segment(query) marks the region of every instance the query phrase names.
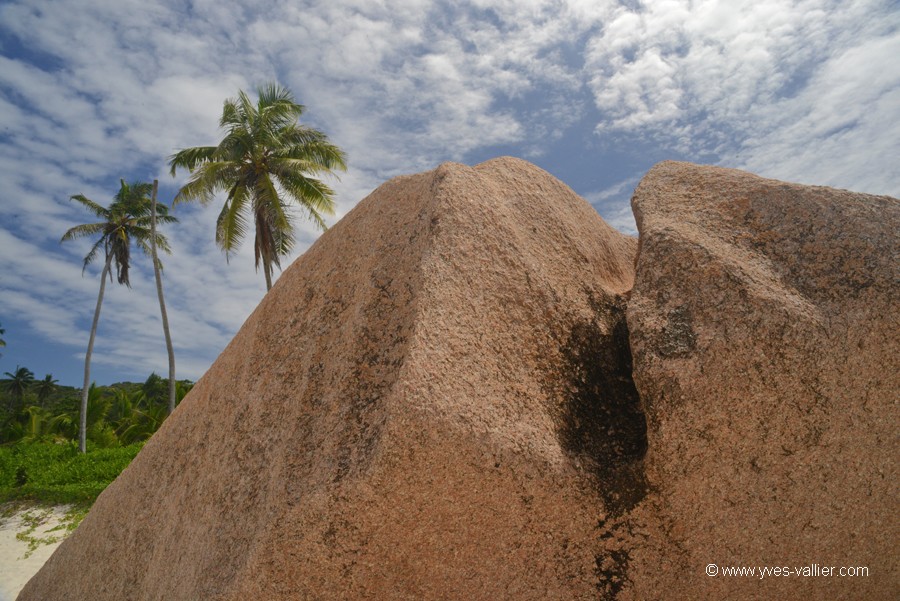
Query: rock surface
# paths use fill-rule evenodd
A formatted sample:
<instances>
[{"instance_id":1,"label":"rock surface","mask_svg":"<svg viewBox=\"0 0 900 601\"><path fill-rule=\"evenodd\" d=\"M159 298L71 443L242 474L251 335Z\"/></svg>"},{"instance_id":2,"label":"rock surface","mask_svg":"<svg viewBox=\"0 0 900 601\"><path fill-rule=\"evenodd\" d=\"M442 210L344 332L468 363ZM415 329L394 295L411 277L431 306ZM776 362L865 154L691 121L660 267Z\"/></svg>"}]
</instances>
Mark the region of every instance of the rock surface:
<instances>
[{"instance_id":1,"label":"rock surface","mask_svg":"<svg viewBox=\"0 0 900 601\"><path fill-rule=\"evenodd\" d=\"M497 159L472 168L448 163L429 173L390 180L357 206L287 270L193 391L21 593L20 600L465 599L596 599L602 546L598 521L631 508L645 489L639 465L645 450L645 425L633 386L622 295L632 287L636 240L617 233L565 185L523 160Z\"/></svg>"},{"instance_id":2,"label":"rock surface","mask_svg":"<svg viewBox=\"0 0 900 601\"><path fill-rule=\"evenodd\" d=\"M898 398L900 375L900 200L831 189L787 184L733 170L668 162L655 166L643 179L631 200L641 237L636 279L627 312L634 362L634 378L647 415L649 449L644 462L649 493L637 509L610 526L609 544L620 560L606 567L625 575L617 599L895 599L900 587L898 576ZM731 566L867 566L866 577L723 577L706 577L706 565Z\"/></svg>"},{"instance_id":3,"label":"rock surface","mask_svg":"<svg viewBox=\"0 0 900 601\"><path fill-rule=\"evenodd\" d=\"M194 390L23 591L21 601L75 600L538 599L893 599L900 588L898 576L897 395L900 388L900 200L779 182L732 170L666 161L645 176L633 197L641 244L607 227L588 204L555 179L526 162L505 157L471 168L455 164L388 182L355 208L288 269ZM726 576L730 567L780 568L781 574ZM867 575L841 576L847 568L866 568Z\"/></svg>"}]
</instances>

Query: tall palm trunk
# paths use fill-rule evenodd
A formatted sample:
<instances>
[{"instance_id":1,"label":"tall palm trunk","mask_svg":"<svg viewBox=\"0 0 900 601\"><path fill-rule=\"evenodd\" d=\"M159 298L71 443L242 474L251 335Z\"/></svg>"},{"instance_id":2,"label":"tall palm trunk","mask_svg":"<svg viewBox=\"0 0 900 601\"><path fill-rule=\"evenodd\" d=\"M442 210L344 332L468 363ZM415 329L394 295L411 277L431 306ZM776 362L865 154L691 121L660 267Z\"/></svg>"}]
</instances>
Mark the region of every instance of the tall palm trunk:
<instances>
[{"instance_id":1,"label":"tall palm trunk","mask_svg":"<svg viewBox=\"0 0 900 601\"><path fill-rule=\"evenodd\" d=\"M101 273L101 282L88 345L85 358L84 383L80 408L79 431L79 449L81 453L86 453L86 438L87 420L88 398L90 386L90 362L101 310L102 302L104 294L106 277L109 273L113 255L107 252L104 267Z\"/></svg>"},{"instance_id":2,"label":"tall palm trunk","mask_svg":"<svg viewBox=\"0 0 900 601\"><path fill-rule=\"evenodd\" d=\"M264 269L267 292L271 290L272 286L272 282L271 265L266 261L264 264Z\"/></svg>"},{"instance_id":3,"label":"tall palm trunk","mask_svg":"<svg viewBox=\"0 0 900 601\"><path fill-rule=\"evenodd\" d=\"M169 405L168 410L170 414L174 411L176 404L175 362L173 345L171 339L163 292L160 267L157 255L156 242L156 213L158 186L158 180L154 180L151 197L151 251L157 290L168 356L169 370Z\"/></svg>"}]
</instances>

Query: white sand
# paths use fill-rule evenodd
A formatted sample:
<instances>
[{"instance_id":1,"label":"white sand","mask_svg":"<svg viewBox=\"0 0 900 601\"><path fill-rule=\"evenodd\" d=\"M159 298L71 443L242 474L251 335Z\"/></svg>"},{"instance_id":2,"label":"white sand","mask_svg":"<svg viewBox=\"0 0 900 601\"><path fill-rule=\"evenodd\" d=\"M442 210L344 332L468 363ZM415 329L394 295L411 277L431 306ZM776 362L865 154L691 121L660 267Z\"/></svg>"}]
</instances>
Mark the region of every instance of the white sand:
<instances>
[{"instance_id":1,"label":"white sand","mask_svg":"<svg viewBox=\"0 0 900 601\"><path fill-rule=\"evenodd\" d=\"M69 507L62 506L50 509L32 508L23 508L8 518L0 518L0 601L13 601L29 579L34 575L51 555L66 534L65 530L47 532L52 528L58 525ZM30 536L41 538L56 536L60 538L59 542L39 545L27 558L23 557L28 553L28 542L17 540L16 535L29 529L23 518L26 513L40 517L41 523Z\"/></svg>"}]
</instances>

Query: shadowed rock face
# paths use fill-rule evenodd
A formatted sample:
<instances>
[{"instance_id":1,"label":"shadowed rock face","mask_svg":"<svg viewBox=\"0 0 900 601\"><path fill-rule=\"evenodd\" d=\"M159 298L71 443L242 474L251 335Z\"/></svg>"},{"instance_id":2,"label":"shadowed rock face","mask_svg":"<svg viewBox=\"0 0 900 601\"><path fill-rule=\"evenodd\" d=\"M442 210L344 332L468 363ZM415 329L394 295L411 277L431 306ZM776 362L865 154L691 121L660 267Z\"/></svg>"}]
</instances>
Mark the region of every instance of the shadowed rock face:
<instances>
[{"instance_id":1,"label":"shadowed rock face","mask_svg":"<svg viewBox=\"0 0 900 601\"><path fill-rule=\"evenodd\" d=\"M900 385L900 200L823 188L787 184L732 170L668 162L655 166L640 183L632 202L641 237L636 279L627 310L634 361L634 378L647 415L649 448L644 465L649 494L632 513L610 525L609 548L621 555L608 565L626 576L613 599L895 599L898 589L897 402ZM709 563L728 565L810 566L869 566L869 577L826 577L708 578L703 572Z\"/></svg>"},{"instance_id":2,"label":"shadowed rock face","mask_svg":"<svg viewBox=\"0 0 900 601\"><path fill-rule=\"evenodd\" d=\"M193 391L19 596L21 600L466 599L595 599L602 584L604 554L599 521L634 507L647 490L640 465L646 449L646 425L632 380L622 294L632 287L636 241L609 228L586 202L548 174L521 160L497 159L472 168L450 163L424 174L394 179L378 189L328 232L283 275Z\"/></svg>"}]
</instances>

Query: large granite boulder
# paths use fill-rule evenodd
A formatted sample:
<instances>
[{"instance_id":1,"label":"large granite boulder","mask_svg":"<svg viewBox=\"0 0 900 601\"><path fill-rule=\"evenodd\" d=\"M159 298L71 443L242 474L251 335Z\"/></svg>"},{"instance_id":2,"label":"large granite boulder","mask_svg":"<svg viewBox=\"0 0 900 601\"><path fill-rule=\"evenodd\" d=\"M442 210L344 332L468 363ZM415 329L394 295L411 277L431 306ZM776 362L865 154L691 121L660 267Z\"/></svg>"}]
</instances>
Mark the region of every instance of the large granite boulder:
<instances>
[{"instance_id":1,"label":"large granite boulder","mask_svg":"<svg viewBox=\"0 0 900 601\"><path fill-rule=\"evenodd\" d=\"M621 599L896 599L900 588L898 577L898 401L900 375L900 203L897 199L783 183L728 169L667 162L655 166L643 179L631 200L641 237L636 277L627 312L634 362L634 378L647 416L649 449L644 464L648 493L638 508L608 526L607 546L619 561L607 561L607 572L620 576L612 590ZM791 575L726 576L729 566L788 567ZM867 568L867 575L840 576L840 568Z\"/></svg>"},{"instance_id":2,"label":"large granite boulder","mask_svg":"<svg viewBox=\"0 0 900 601\"><path fill-rule=\"evenodd\" d=\"M610 229L587 203L550 175L519 159L497 159L472 168L448 163L428 173L391 180L365 199L286 270L220 357L122 475L103 493L81 525L22 591L20 601L428 599L596 599L602 542L598 521L635 505L645 486L639 466L646 444L644 420L633 385L622 295L632 287L636 240Z\"/></svg>"},{"instance_id":3,"label":"large granite boulder","mask_svg":"<svg viewBox=\"0 0 900 601\"><path fill-rule=\"evenodd\" d=\"M610 229L585 202L553 177L521 160L497 159L472 168L448 163L429 173L393 179L369 196L288 269L194 390L19 596L22 601L86 600L526 599L894 599L900 586L898 579L897 396L900 389L900 203L896 199L776 182L733 170L666 162L648 172L633 197L641 244Z\"/></svg>"}]
</instances>

